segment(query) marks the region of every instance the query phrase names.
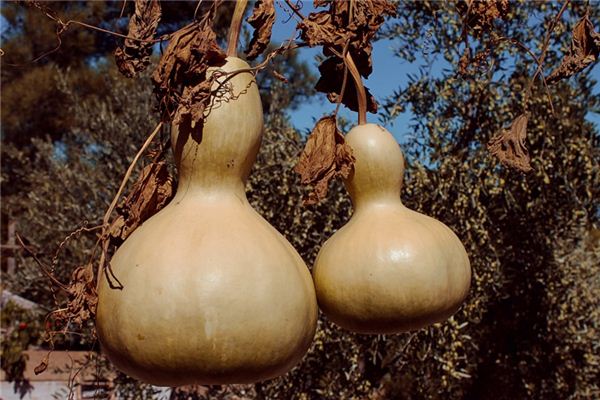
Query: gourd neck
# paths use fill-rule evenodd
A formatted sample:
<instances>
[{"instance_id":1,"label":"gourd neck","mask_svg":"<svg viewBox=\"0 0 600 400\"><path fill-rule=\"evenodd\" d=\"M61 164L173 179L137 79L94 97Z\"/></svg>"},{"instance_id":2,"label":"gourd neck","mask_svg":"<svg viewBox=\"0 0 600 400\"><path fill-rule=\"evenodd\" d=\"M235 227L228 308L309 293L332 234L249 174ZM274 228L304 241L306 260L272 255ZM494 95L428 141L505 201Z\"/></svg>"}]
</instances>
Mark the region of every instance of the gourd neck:
<instances>
[{"instance_id":1,"label":"gourd neck","mask_svg":"<svg viewBox=\"0 0 600 400\"><path fill-rule=\"evenodd\" d=\"M245 185L259 149L263 128L263 116L260 98L254 76L249 72L241 72L227 78L224 73L213 85L213 93L222 93L219 98L211 99L212 107L208 109L203 122L193 124L187 121L172 126L171 139L175 160L179 174L178 192L195 193L203 193L209 196L233 195L239 198L245 198ZM218 69L228 72L250 69L248 64L237 57L228 57L226 64ZM217 68L210 68L208 74L214 73ZM227 85L226 91L218 85Z\"/></svg>"},{"instance_id":2,"label":"gourd neck","mask_svg":"<svg viewBox=\"0 0 600 400\"><path fill-rule=\"evenodd\" d=\"M403 182L404 166L404 157L398 144L391 134L383 128L375 124L364 124L354 128L346 135L346 143L352 148L355 159L354 170L344 183L351 197L355 211L376 207L401 206L400 196Z\"/></svg>"}]
</instances>

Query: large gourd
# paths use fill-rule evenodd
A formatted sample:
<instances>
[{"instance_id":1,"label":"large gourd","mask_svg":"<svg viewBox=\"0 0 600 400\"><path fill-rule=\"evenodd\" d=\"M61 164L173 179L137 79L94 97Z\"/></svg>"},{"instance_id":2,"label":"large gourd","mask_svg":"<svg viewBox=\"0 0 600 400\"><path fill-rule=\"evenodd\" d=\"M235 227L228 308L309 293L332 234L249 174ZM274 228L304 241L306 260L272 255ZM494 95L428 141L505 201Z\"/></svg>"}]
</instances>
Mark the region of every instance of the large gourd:
<instances>
[{"instance_id":1,"label":"large gourd","mask_svg":"<svg viewBox=\"0 0 600 400\"><path fill-rule=\"evenodd\" d=\"M346 136L346 142L352 149L356 160L353 172L345 182L353 203L354 213L348 223L339 230L324 244L317 257L313 271L319 306L330 319L342 327L361 333L397 333L415 329L446 319L456 311L466 296L470 285L471 272L468 257L459 239L446 225L434 219L406 208L400 199L404 170L404 158L399 145L388 131L376 124L363 124L352 129Z\"/></svg>"},{"instance_id":2,"label":"large gourd","mask_svg":"<svg viewBox=\"0 0 600 400\"><path fill-rule=\"evenodd\" d=\"M227 100L215 99L202 130L173 127L172 142L179 174L177 193L170 204L135 230L117 251L111 262L112 272L122 285L122 290L111 288L105 276L100 283L97 316L97 330L103 352L122 371L146 382L161 386L175 386L187 384L220 384L256 382L285 373L300 360L310 345L316 328L317 306L313 284L308 269L291 244L251 207L245 195L245 183L258 152L263 130L263 115L258 89L251 73L243 72L228 79L232 92ZM248 63L230 56L221 70L231 71L249 68Z\"/></svg>"}]
</instances>

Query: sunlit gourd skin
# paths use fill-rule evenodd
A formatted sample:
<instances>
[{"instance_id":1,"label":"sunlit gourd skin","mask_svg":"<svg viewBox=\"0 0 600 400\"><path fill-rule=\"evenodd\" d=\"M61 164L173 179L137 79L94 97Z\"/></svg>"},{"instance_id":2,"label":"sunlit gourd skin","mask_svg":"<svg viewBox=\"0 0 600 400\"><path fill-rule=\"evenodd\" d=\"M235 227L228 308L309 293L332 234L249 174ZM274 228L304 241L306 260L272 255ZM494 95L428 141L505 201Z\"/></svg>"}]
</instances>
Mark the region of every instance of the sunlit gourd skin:
<instances>
[{"instance_id":1,"label":"sunlit gourd skin","mask_svg":"<svg viewBox=\"0 0 600 400\"><path fill-rule=\"evenodd\" d=\"M467 254L461 242L449 228L439 221L406 208L400 200L404 169L404 160L400 147L388 131L376 124L365 124L353 128L346 137L346 143L351 146L356 159L354 171L345 183L353 202L354 213L349 222L335 233L322 247L315 262L313 273L319 305L327 317L342 327L356 332L382 334L414 330L445 319L455 313L466 296L470 285L471 271Z\"/></svg>"},{"instance_id":2,"label":"sunlit gourd skin","mask_svg":"<svg viewBox=\"0 0 600 400\"><path fill-rule=\"evenodd\" d=\"M143 381L161 386L177 386L187 384L220 384L256 382L285 373L301 359L311 343L316 327L317 303L310 273L301 258L285 238L263 219L248 203L244 190L245 182L257 154L263 130L262 109L256 84L250 73L240 73L230 80L236 100L222 103L210 111L201 134L188 128L173 128L172 139L179 176L177 194L166 207L133 232L111 259L112 271L123 289L110 289L107 278L100 281L97 317L97 330L103 351L120 370ZM230 57L222 70L230 71L249 68L245 61Z\"/></svg>"}]
</instances>

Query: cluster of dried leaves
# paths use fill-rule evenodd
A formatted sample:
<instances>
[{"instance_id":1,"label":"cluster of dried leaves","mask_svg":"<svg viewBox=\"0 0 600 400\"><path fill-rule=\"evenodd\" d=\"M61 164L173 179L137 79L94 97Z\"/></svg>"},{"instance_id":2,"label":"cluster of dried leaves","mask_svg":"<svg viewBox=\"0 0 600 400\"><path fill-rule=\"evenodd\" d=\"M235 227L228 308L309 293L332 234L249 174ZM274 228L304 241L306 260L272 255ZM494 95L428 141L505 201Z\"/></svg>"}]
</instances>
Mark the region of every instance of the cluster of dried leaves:
<instances>
[{"instance_id":1,"label":"cluster of dried leaves","mask_svg":"<svg viewBox=\"0 0 600 400\"><path fill-rule=\"evenodd\" d=\"M73 271L72 276L67 289L69 300L66 309L53 314L54 319L62 322L62 326L68 326L71 322L81 327L89 320L94 318L97 304L97 297L95 281L95 275L93 266L90 262L89 264L77 268Z\"/></svg>"},{"instance_id":2,"label":"cluster of dried leaves","mask_svg":"<svg viewBox=\"0 0 600 400\"><path fill-rule=\"evenodd\" d=\"M354 111L358 111L358 102L356 90L345 90L341 93L343 85L345 65L343 57L345 51L349 52L361 76L366 78L372 73L372 41L377 31L385 20L385 16L392 16L396 14L396 7L392 2L383 0L347 1L315 0L315 7L330 7L326 10L312 13L302 20L298 26L301 33L301 37L310 47L323 46L323 52L328 58L318 67L321 75L316 87L318 91L326 93L329 100L334 103L341 102ZM374 114L377 110L377 103L367 88L367 109Z\"/></svg>"},{"instance_id":3,"label":"cluster of dried leaves","mask_svg":"<svg viewBox=\"0 0 600 400\"><path fill-rule=\"evenodd\" d=\"M471 48L467 46L462 56L459 60L458 67L458 73L463 76L467 76L479 69L485 68L487 65L487 61L490 55L490 50L489 48L479 52L477 52L473 57L472 53Z\"/></svg>"},{"instance_id":4,"label":"cluster of dried leaves","mask_svg":"<svg viewBox=\"0 0 600 400\"><path fill-rule=\"evenodd\" d=\"M170 35L168 47L161 57L152 77L163 121L172 121L177 124L187 119L189 123L201 123L210 98L212 82L207 77L207 69L212 66L222 66L225 62L226 55L216 42L216 35L212 28L216 8L220 2L215 2L209 11L205 13L202 19L194 22ZM160 6L157 0L135 0L135 14L130 18L128 37L123 48L116 49L115 56L120 70L126 77L133 77L148 65L154 37L160 18Z\"/></svg>"},{"instance_id":5,"label":"cluster of dried leaves","mask_svg":"<svg viewBox=\"0 0 600 400\"><path fill-rule=\"evenodd\" d=\"M162 114L164 120L179 124L186 120L191 124L202 123L206 109L210 101L212 80L206 78L208 67L225 65L226 55L216 42L216 35L211 27L210 18L206 18L200 24L193 24L176 32L171 38L169 45L159 63L152 77Z\"/></svg>"}]
</instances>

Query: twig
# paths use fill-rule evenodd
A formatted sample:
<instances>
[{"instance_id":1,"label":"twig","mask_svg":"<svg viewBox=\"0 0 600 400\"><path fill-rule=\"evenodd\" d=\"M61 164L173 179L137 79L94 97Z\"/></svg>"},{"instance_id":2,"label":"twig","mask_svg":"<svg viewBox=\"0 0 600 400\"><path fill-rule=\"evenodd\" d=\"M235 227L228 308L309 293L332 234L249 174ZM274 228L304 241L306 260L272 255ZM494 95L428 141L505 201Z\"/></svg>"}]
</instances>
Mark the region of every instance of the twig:
<instances>
[{"instance_id":1,"label":"twig","mask_svg":"<svg viewBox=\"0 0 600 400\"><path fill-rule=\"evenodd\" d=\"M535 55L531 49L521 42L513 38L501 37L495 38L495 43L498 43L504 41L510 42L525 51L531 56L538 66L541 71L543 77L543 64L541 60ZM555 112L550 91L545 78L542 81L545 89L549 104L551 112L554 116Z\"/></svg>"},{"instance_id":2,"label":"twig","mask_svg":"<svg viewBox=\"0 0 600 400\"><path fill-rule=\"evenodd\" d=\"M243 18L244 14L248 1L249 0L237 0L231 22L229 30L227 53L227 56L233 57L237 57L237 49L241 28Z\"/></svg>"},{"instance_id":3,"label":"twig","mask_svg":"<svg viewBox=\"0 0 600 400\"><path fill-rule=\"evenodd\" d=\"M571 0L565 0L559 12L554 19L551 24L546 34L543 45L541 54L539 58L538 66L533 76L529 82L525 94L525 106L529 101L531 93L532 87L537 77L543 70L542 66L545 59L546 54L549 47L549 43L553 30L565 11L570 1ZM541 76L546 86L545 77Z\"/></svg>"},{"instance_id":4,"label":"twig","mask_svg":"<svg viewBox=\"0 0 600 400\"><path fill-rule=\"evenodd\" d=\"M344 65L344 72L341 89L340 94L338 98L334 115L337 120L337 115L342 102L343 97L345 93L347 83L348 67L345 63ZM348 51L350 40L347 40L343 50L342 54L344 58Z\"/></svg>"},{"instance_id":5,"label":"twig","mask_svg":"<svg viewBox=\"0 0 600 400\"><path fill-rule=\"evenodd\" d=\"M355 83L357 93L358 107L358 124L362 125L367 123L366 115L367 105L366 96L366 92L359 72L351 56L350 52L348 52L344 55L332 48L328 48L329 52L330 51L339 58L343 60L352 76Z\"/></svg>"},{"instance_id":6,"label":"twig","mask_svg":"<svg viewBox=\"0 0 600 400\"><path fill-rule=\"evenodd\" d=\"M43 273L54 283L59 287L64 290L68 292L68 287L57 279L50 273L46 267L39 259L32 250L27 247L24 243L19 234L17 232L16 238L20 245L34 260L38 265Z\"/></svg>"},{"instance_id":7,"label":"twig","mask_svg":"<svg viewBox=\"0 0 600 400\"><path fill-rule=\"evenodd\" d=\"M305 18L296 7L292 4L290 0L285 0L286 3L299 18L304 19L306 19Z\"/></svg>"},{"instance_id":8,"label":"twig","mask_svg":"<svg viewBox=\"0 0 600 400\"><path fill-rule=\"evenodd\" d=\"M113 211L116 206L121 195L138 161L146 150L154 138L158 133L162 127L163 122L160 121L152 133L148 137L138 152L129 166L123 178L120 186L108 209L103 218L103 231L100 239L103 243L97 275L97 285L100 283L101 273L104 270L108 248L108 231L110 227L109 222Z\"/></svg>"},{"instance_id":9,"label":"twig","mask_svg":"<svg viewBox=\"0 0 600 400\"><path fill-rule=\"evenodd\" d=\"M196 20L197 14L201 6L203 0L198 0L198 3L195 9L193 17L193 20Z\"/></svg>"},{"instance_id":10,"label":"twig","mask_svg":"<svg viewBox=\"0 0 600 400\"><path fill-rule=\"evenodd\" d=\"M67 235L59 245L52 260L52 269L54 269L58 262L59 254L63 247L73 238L83 232L91 232L103 228L103 225L98 225L93 227L87 228L87 221L85 221L81 227L72 232Z\"/></svg>"},{"instance_id":11,"label":"twig","mask_svg":"<svg viewBox=\"0 0 600 400\"><path fill-rule=\"evenodd\" d=\"M103 220L103 224L107 225L110 219L110 217L131 175L139 159L143 154L154 138L158 133L162 127L163 122L161 120L157 125L153 132L149 135L129 166L119 188L108 209L104 216Z\"/></svg>"},{"instance_id":12,"label":"twig","mask_svg":"<svg viewBox=\"0 0 600 400\"><path fill-rule=\"evenodd\" d=\"M366 102L366 92L359 72L352 58L351 54L348 51L343 59L349 70L355 82L356 86L358 105L358 124L363 125L367 123L366 114L367 105Z\"/></svg>"},{"instance_id":13,"label":"twig","mask_svg":"<svg viewBox=\"0 0 600 400\"><path fill-rule=\"evenodd\" d=\"M134 41L146 43L153 43L162 42L169 39L174 33L164 35L156 39L144 39L132 37L85 23L75 20L69 20L64 22L58 17L52 14L51 9L44 7L34 1L33 5L45 14L50 19L57 23L57 27L56 31L58 44L52 49L43 53L26 63L17 64L9 63L5 63L5 65L13 67L21 67L30 63L34 63L57 51L62 45L61 35L66 31L71 24L77 25L111 35ZM1 52L0 56L4 56L4 51L0 50Z\"/></svg>"},{"instance_id":14,"label":"twig","mask_svg":"<svg viewBox=\"0 0 600 400\"><path fill-rule=\"evenodd\" d=\"M127 0L123 0L123 4L120 12L119 18L122 18L123 17L127 2Z\"/></svg>"}]
</instances>

